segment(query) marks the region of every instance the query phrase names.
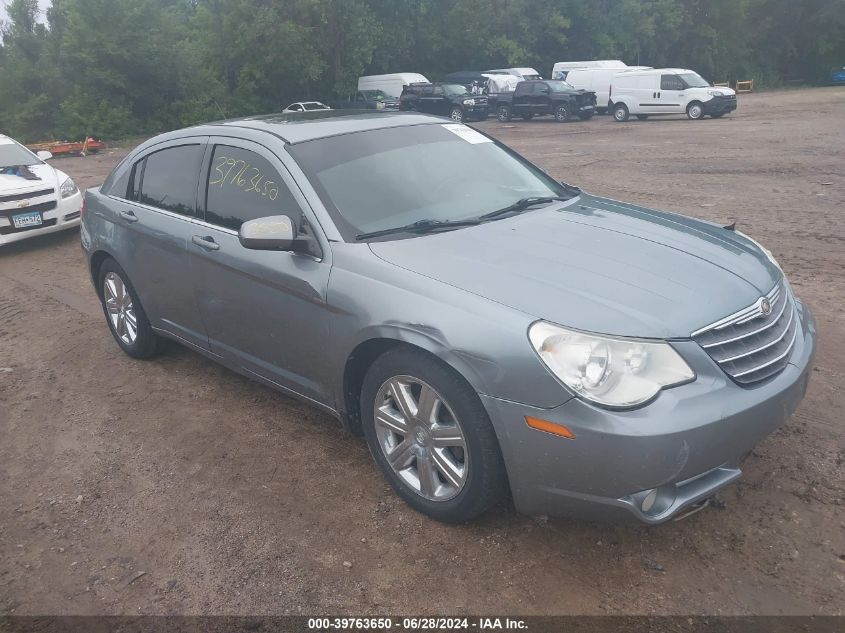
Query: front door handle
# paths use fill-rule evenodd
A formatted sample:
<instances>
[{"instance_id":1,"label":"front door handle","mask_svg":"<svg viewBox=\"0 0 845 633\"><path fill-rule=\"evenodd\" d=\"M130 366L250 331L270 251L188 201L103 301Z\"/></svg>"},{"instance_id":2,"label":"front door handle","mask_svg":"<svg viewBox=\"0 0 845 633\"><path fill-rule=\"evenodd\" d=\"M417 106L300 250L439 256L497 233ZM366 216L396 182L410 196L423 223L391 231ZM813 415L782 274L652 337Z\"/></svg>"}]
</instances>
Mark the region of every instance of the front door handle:
<instances>
[{"instance_id":1,"label":"front door handle","mask_svg":"<svg viewBox=\"0 0 845 633\"><path fill-rule=\"evenodd\" d=\"M120 211L119 216L124 220L130 223L138 222L139 218L131 211Z\"/></svg>"},{"instance_id":2,"label":"front door handle","mask_svg":"<svg viewBox=\"0 0 845 633\"><path fill-rule=\"evenodd\" d=\"M197 245L209 251L214 251L219 250L220 246L211 236L204 236L194 235L192 238L192 242Z\"/></svg>"}]
</instances>

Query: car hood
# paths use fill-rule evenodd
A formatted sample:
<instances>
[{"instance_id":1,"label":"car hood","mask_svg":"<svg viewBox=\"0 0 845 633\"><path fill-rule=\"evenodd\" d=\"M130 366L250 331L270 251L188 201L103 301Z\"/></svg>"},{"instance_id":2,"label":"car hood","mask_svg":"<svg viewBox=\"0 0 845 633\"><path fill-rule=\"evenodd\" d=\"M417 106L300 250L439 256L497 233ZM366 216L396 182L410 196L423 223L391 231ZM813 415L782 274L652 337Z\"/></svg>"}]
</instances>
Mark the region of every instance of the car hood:
<instances>
[{"instance_id":1,"label":"car hood","mask_svg":"<svg viewBox=\"0 0 845 633\"><path fill-rule=\"evenodd\" d=\"M468 228L409 239L369 243L374 255L395 265L508 306L532 316L574 328L601 333L652 338L685 338L692 332L753 303L772 288L782 274L752 242L734 232L714 224L583 194L574 200Z\"/></svg>"},{"instance_id":2,"label":"car hood","mask_svg":"<svg viewBox=\"0 0 845 633\"><path fill-rule=\"evenodd\" d=\"M50 166L46 164L37 164L29 166L29 170L35 175L39 177L39 180L30 180L16 175L0 174L0 195L5 194L19 194L26 193L30 191L42 190L48 187L55 187L61 173Z\"/></svg>"}]
</instances>

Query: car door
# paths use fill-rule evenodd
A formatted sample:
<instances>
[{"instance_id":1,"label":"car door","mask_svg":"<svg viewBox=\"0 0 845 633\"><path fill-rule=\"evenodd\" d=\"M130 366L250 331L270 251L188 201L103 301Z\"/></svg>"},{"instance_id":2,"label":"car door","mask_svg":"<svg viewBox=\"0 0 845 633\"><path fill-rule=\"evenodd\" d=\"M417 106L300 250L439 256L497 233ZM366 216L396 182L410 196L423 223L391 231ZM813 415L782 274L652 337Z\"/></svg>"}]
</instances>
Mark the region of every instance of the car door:
<instances>
[{"instance_id":1,"label":"car door","mask_svg":"<svg viewBox=\"0 0 845 633\"><path fill-rule=\"evenodd\" d=\"M261 145L246 140L212 137L203 172L200 198L204 212L202 220L196 223L188 248L198 305L208 333L210 350L246 372L324 404L331 400L325 379L325 346L331 343L326 298L330 266L330 252L325 242L322 247L312 227L318 227L301 193L278 157ZM311 253L251 250L242 247L237 231L244 221L279 214L289 215L299 224L304 235L313 236Z\"/></svg>"},{"instance_id":2,"label":"car door","mask_svg":"<svg viewBox=\"0 0 845 633\"><path fill-rule=\"evenodd\" d=\"M537 116L545 115L553 112L551 101L551 91L549 85L542 82L538 82L533 84L532 97L532 112Z\"/></svg>"},{"instance_id":3,"label":"car door","mask_svg":"<svg viewBox=\"0 0 845 633\"><path fill-rule=\"evenodd\" d=\"M660 76L655 74L636 76L636 110L632 110L631 114L658 114L663 113L659 100L660 84Z\"/></svg>"},{"instance_id":4,"label":"car door","mask_svg":"<svg viewBox=\"0 0 845 633\"><path fill-rule=\"evenodd\" d=\"M432 88L432 97L431 95L432 108L431 113L442 116L448 116L451 109L451 103L445 92L443 86L437 85Z\"/></svg>"},{"instance_id":5,"label":"car door","mask_svg":"<svg viewBox=\"0 0 845 633\"><path fill-rule=\"evenodd\" d=\"M658 92L658 101L661 112L668 113L685 113L686 98L684 94L685 84L677 74L662 74L660 80L660 89Z\"/></svg>"},{"instance_id":6,"label":"car door","mask_svg":"<svg viewBox=\"0 0 845 633\"><path fill-rule=\"evenodd\" d=\"M194 292L187 256L187 245L194 233L192 220L197 216L197 193L200 171L206 149L207 137L190 137L157 145L134 163L125 191L110 191L108 195L113 201L115 229L112 241L115 258L124 269L139 295L152 326L199 348L208 349L208 340L194 297Z\"/></svg>"}]
</instances>

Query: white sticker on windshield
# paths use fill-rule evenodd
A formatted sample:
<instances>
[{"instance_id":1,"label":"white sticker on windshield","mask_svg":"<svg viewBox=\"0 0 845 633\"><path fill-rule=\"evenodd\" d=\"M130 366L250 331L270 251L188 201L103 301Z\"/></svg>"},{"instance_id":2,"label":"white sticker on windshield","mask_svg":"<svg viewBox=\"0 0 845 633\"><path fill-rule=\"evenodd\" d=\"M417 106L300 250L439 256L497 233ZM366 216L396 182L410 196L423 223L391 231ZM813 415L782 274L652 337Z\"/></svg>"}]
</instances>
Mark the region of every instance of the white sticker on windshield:
<instances>
[{"instance_id":1,"label":"white sticker on windshield","mask_svg":"<svg viewBox=\"0 0 845 633\"><path fill-rule=\"evenodd\" d=\"M485 143L491 143L492 140L473 129L463 124L444 124L443 127L470 143L474 144Z\"/></svg>"}]
</instances>

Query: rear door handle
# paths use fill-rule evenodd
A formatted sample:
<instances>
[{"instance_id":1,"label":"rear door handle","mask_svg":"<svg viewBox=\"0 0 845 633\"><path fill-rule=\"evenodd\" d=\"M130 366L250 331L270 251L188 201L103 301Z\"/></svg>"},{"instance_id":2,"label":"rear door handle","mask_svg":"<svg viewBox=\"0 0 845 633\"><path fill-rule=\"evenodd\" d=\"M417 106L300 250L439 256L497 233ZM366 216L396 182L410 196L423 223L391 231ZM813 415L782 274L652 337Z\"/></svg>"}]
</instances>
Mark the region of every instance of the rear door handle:
<instances>
[{"instance_id":1,"label":"rear door handle","mask_svg":"<svg viewBox=\"0 0 845 633\"><path fill-rule=\"evenodd\" d=\"M119 211L119 216L124 220L130 223L137 222L139 218L131 211Z\"/></svg>"},{"instance_id":2,"label":"rear door handle","mask_svg":"<svg viewBox=\"0 0 845 633\"><path fill-rule=\"evenodd\" d=\"M219 250L220 246L211 236L204 236L194 235L192 238L192 242L197 245L209 251L214 251Z\"/></svg>"}]
</instances>

